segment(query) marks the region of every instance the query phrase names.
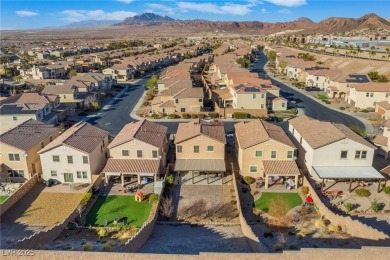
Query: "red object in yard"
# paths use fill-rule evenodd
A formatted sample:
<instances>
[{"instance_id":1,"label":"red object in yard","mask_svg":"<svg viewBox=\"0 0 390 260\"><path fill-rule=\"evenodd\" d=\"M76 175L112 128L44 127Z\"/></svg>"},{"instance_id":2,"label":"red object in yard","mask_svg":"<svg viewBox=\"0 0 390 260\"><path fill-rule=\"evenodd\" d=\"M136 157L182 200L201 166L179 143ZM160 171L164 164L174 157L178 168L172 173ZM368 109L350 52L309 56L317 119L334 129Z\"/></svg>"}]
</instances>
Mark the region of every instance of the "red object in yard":
<instances>
[{"instance_id":1,"label":"red object in yard","mask_svg":"<svg viewBox=\"0 0 390 260\"><path fill-rule=\"evenodd\" d=\"M125 189L122 190L124 191L122 192L127 193L127 190Z\"/></svg>"},{"instance_id":2,"label":"red object in yard","mask_svg":"<svg viewBox=\"0 0 390 260\"><path fill-rule=\"evenodd\" d=\"M314 203L313 199L309 193L306 198L306 202L310 204L313 204Z\"/></svg>"}]
</instances>

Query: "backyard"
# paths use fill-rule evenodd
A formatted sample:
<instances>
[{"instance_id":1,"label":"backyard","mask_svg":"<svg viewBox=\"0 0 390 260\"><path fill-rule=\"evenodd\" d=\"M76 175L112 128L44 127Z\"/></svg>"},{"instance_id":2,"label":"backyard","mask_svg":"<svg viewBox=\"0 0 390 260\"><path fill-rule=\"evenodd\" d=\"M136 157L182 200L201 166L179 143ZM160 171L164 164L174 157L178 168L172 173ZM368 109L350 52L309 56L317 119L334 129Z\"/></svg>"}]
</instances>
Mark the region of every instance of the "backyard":
<instances>
[{"instance_id":1,"label":"backyard","mask_svg":"<svg viewBox=\"0 0 390 260\"><path fill-rule=\"evenodd\" d=\"M123 226L123 221L126 220L129 225L134 226L141 227L143 223L148 219L152 204L144 201L140 202L135 201L135 197L127 195L120 195L118 196L111 195L104 197L99 197L96 201L87 215L87 220L85 224L95 226L104 226L105 223L108 226L113 226L115 218L119 218L118 226Z\"/></svg>"},{"instance_id":2,"label":"backyard","mask_svg":"<svg viewBox=\"0 0 390 260\"><path fill-rule=\"evenodd\" d=\"M283 201L289 210L290 209L291 209L302 204L302 200L299 194L295 193L281 193L267 192L263 192L260 198L255 201L254 203L256 208L266 213L271 213L269 212L270 208L270 206L273 202L279 202Z\"/></svg>"},{"instance_id":3,"label":"backyard","mask_svg":"<svg viewBox=\"0 0 390 260\"><path fill-rule=\"evenodd\" d=\"M1 204L9 197L4 195L3 197L3 195L1 196L0 197L0 204Z\"/></svg>"}]
</instances>

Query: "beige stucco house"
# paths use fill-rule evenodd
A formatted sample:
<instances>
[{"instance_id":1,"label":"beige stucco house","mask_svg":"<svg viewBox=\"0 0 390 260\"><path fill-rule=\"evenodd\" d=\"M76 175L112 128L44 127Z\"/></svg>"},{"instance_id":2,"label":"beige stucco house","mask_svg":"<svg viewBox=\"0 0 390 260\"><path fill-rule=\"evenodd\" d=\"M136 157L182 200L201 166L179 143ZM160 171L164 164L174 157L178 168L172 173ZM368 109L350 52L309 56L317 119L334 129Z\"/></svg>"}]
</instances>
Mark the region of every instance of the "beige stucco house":
<instances>
[{"instance_id":1,"label":"beige stucco house","mask_svg":"<svg viewBox=\"0 0 390 260\"><path fill-rule=\"evenodd\" d=\"M110 176L121 176L122 186L125 186L125 177L137 176L139 185L141 182L141 177L152 177L155 181L157 176L165 170L168 149L167 134L167 127L145 120L141 120L141 121L130 123L124 126L108 147L110 153L110 157L103 171L106 176L106 181L109 181Z\"/></svg>"},{"instance_id":2,"label":"beige stucco house","mask_svg":"<svg viewBox=\"0 0 390 260\"><path fill-rule=\"evenodd\" d=\"M42 173L41 161L37 152L46 146L59 135L59 128L31 119L29 119L16 127L4 133L0 137L0 149L1 153L0 157L1 171L1 181L24 181L29 179L37 173Z\"/></svg>"},{"instance_id":3,"label":"beige stucco house","mask_svg":"<svg viewBox=\"0 0 390 260\"><path fill-rule=\"evenodd\" d=\"M43 172L42 177L44 180L53 179L63 183L71 183L75 182L84 183L90 183L94 180L92 176L100 173L106 163L108 156L108 132L84 122L79 122L71 127L66 131L38 152L39 153Z\"/></svg>"},{"instance_id":4,"label":"beige stucco house","mask_svg":"<svg viewBox=\"0 0 390 260\"><path fill-rule=\"evenodd\" d=\"M378 146L379 150L378 148L377 153L383 155L385 158L386 159L390 158L390 119L389 119L384 123L382 133L378 133L373 141L374 144Z\"/></svg>"},{"instance_id":5,"label":"beige stucco house","mask_svg":"<svg viewBox=\"0 0 390 260\"><path fill-rule=\"evenodd\" d=\"M377 102L385 101L390 102L390 83L384 83L370 82L368 83L356 84L350 87L350 92L346 95L345 100L353 107L362 109L367 108L374 108Z\"/></svg>"},{"instance_id":6,"label":"beige stucco house","mask_svg":"<svg viewBox=\"0 0 390 260\"><path fill-rule=\"evenodd\" d=\"M223 175L226 170L225 161L225 147L226 141L223 122L216 122L208 123L201 120L194 120L188 123L180 123L175 138L176 157L175 170L178 174L177 182L184 184L188 183L197 184L207 184L211 183L216 184L222 184Z\"/></svg>"},{"instance_id":7,"label":"beige stucco house","mask_svg":"<svg viewBox=\"0 0 390 260\"><path fill-rule=\"evenodd\" d=\"M243 176L250 176L254 178L260 177L265 178L266 189L268 186L268 178L274 176L281 176L294 178L295 188L298 188L298 179L300 172L295 162L295 153L296 147L285 133L282 128L273 124L259 120L254 120L246 123L241 122L234 125L236 137L236 155L240 169L240 174Z\"/></svg>"}]
</instances>

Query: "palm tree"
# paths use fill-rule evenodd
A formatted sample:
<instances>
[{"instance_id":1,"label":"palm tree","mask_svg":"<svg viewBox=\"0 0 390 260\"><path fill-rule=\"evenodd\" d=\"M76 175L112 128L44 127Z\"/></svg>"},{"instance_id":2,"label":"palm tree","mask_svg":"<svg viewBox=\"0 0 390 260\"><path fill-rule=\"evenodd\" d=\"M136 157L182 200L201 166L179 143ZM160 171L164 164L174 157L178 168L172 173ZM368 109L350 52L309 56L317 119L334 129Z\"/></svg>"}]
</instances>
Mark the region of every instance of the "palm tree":
<instances>
[{"instance_id":1,"label":"palm tree","mask_svg":"<svg viewBox=\"0 0 390 260\"><path fill-rule=\"evenodd\" d=\"M381 57L384 62L384 59L387 57L385 55L381 55L383 56Z\"/></svg>"},{"instance_id":2,"label":"palm tree","mask_svg":"<svg viewBox=\"0 0 390 260\"><path fill-rule=\"evenodd\" d=\"M376 51L375 50L371 50L370 52L369 50L369 55L372 59L376 54Z\"/></svg>"},{"instance_id":3,"label":"palm tree","mask_svg":"<svg viewBox=\"0 0 390 260\"><path fill-rule=\"evenodd\" d=\"M385 48L386 54L390 54L390 48L386 48L386 50Z\"/></svg>"}]
</instances>

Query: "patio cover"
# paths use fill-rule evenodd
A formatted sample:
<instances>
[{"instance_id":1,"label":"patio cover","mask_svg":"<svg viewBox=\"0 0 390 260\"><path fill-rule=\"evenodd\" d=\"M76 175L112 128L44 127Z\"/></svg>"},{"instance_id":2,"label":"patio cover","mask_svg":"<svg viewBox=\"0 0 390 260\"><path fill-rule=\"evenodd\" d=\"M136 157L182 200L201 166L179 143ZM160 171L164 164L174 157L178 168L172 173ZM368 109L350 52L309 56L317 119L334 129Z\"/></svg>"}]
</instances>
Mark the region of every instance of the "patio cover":
<instances>
[{"instance_id":1,"label":"patio cover","mask_svg":"<svg viewBox=\"0 0 390 260\"><path fill-rule=\"evenodd\" d=\"M294 160L264 160L262 161L264 172L267 175L272 175L289 176L293 176L300 175L300 172L296 163Z\"/></svg>"},{"instance_id":2,"label":"patio cover","mask_svg":"<svg viewBox=\"0 0 390 260\"><path fill-rule=\"evenodd\" d=\"M320 179L385 179L376 169L370 166L364 167L359 167L349 166L351 167L343 166L317 166L313 168Z\"/></svg>"},{"instance_id":3,"label":"patio cover","mask_svg":"<svg viewBox=\"0 0 390 260\"><path fill-rule=\"evenodd\" d=\"M111 158L109 159L108 159L107 163L103 171L109 175L111 174L109 173L124 173L145 174L145 173L152 174L158 174L160 167L160 160L155 160L133 159L115 159Z\"/></svg>"},{"instance_id":4,"label":"patio cover","mask_svg":"<svg viewBox=\"0 0 390 260\"><path fill-rule=\"evenodd\" d=\"M225 172L226 168L224 159L177 159L175 165L174 171L193 171L212 172Z\"/></svg>"}]
</instances>

